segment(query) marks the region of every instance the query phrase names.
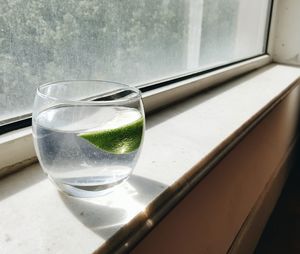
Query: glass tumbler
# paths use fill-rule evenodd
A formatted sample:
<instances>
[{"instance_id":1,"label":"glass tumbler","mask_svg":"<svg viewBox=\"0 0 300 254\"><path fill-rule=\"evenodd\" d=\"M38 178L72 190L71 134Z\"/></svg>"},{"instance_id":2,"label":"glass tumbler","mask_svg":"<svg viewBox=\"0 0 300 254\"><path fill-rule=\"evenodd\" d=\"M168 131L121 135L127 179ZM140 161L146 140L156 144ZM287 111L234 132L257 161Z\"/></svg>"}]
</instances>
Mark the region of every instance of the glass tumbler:
<instances>
[{"instance_id":1,"label":"glass tumbler","mask_svg":"<svg viewBox=\"0 0 300 254\"><path fill-rule=\"evenodd\" d=\"M78 197L93 197L105 194L129 177L138 159L142 145L145 127L145 120L140 91L136 88L117 83L105 81L62 81L42 85L37 90L33 110L33 134L35 147L41 166L52 182L62 191L70 195Z\"/></svg>"}]
</instances>

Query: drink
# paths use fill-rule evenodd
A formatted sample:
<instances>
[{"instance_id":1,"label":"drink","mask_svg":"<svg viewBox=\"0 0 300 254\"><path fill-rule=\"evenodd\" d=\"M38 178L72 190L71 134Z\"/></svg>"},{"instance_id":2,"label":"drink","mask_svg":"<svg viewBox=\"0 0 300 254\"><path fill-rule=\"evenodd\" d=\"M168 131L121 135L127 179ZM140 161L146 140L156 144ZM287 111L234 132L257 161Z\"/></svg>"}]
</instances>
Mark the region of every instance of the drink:
<instances>
[{"instance_id":1,"label":"drink","mask_svg":"<svg viewBox=\"0 0 300 254\"><path fill-rule=\"evenodd\" d=\"M140 151L143 131L143 115L135 108L112 106L107 107L105 106L101 107L93 105L69 105L67 106L58 106L40 112L35 119L34 130L35 142L38 152L38 156L44 170L58 187L72 195L79 196L84 196L85 191L91 192L96 192L108 189L123 181L129 176L135 165Z\"/></svg>"},{"instance_id":2,"label":"drink","mask_svg":"<svg viewBox=\"0 0 300 254\"><path fill-rule=\"evenodd\" d=\"M33 111L32 123L35 148L41 165L44 171L56 186L65 193L78 197L93 197L105 194L115 186L129 177L135 165L139 155L144 131L144 114L140 91L136 88L113 82L97 80L70 80L44 84L37 89Z\"/></svg>"}]
</instances>

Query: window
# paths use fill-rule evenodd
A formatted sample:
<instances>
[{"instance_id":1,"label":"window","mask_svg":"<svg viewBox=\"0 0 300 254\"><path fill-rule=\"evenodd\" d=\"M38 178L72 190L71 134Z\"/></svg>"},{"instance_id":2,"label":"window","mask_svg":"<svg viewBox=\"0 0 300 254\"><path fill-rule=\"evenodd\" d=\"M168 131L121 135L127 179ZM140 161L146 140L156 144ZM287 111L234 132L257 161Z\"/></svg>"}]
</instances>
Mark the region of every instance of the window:
<instances>
[{"instance_id":1,"label":"window","mask_svg":"<svg viewBox=\"0 0 300 254\"><path fill-rule=\"evenodd\" d=\"M134 0L130 1L70 0L65 1L31 0L26 1L14 0L2 0L0 6L0 122L4 123L8 120L31 112L36 87L40 84L57 80L76 79L102 79L137 85L204 70L259 55L265 53L266 30L270 0L255 0L251 1L239 0Z\"/></svg>"}]
</instances>

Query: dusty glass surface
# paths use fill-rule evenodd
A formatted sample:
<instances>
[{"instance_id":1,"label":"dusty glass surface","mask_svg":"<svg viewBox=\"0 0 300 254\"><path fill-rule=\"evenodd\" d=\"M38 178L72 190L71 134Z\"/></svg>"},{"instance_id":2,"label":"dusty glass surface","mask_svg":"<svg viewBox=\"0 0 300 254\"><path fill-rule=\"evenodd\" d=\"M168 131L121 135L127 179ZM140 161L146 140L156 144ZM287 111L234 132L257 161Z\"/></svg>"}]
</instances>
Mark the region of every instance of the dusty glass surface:
<instances>
[{"instance_id":1,"label":"dusty glass surface","mask_svg":"<svg viewBox=\"0 0 300 254\"><path fill-rule=\"evenodd\" d=\"M259 54L263 52L268 5L268 0L245 1L239 0L135 0L129 1L101 0L26 0L0 0L0 120L30 112L37 84L59 80L74 79L101 79L136 85L198 70L202 70Z\"/></svg>"}]
</instances>

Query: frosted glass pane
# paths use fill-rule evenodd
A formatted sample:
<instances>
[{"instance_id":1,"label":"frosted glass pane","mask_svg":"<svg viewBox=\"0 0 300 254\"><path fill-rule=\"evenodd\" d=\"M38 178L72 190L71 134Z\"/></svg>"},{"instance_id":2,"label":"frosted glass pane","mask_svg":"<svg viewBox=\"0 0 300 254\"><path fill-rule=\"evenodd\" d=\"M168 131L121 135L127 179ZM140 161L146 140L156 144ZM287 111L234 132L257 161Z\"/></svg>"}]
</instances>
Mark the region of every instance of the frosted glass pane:
<instances>
[{"instance_id":1,"label":"frosted glass pane","mask_svg":"<svg viewBox=\"0 0 300 254\"><path fill-rule=\"evenodd\" d=\"M263 53L264 48L265 32L269 0L257 0L253 1L237 0L135 0L128 1L114 0L25 0L0 0L0 120L31 112L36 86L46 82L70 79L102 79L137 85L211 67L228 63Z\"/></svg>"}]
</instances>

